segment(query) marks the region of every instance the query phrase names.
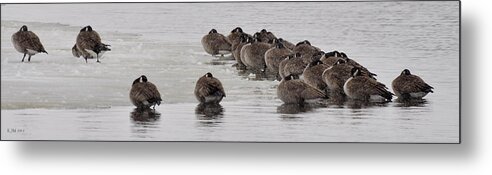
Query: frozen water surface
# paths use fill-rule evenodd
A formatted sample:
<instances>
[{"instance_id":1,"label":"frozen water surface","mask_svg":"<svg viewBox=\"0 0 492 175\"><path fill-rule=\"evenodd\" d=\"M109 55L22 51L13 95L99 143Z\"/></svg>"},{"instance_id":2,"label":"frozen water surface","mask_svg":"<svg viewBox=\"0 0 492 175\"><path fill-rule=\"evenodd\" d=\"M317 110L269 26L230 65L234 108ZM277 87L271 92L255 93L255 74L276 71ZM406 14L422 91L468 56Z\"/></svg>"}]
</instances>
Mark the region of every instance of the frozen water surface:
<instances>
[{"instance_id":1,"label":"frozen water surface","mask_svg":"<svg viewBox=\"0 0 492 175\"><path fill-rule=\"evenodd\" d=\"M303 2L281 3L198 3L120 4L53 4L1 5L1 139L14 140L134 140L157 141L244 141L369 142L436 142L455 143L459 141L459 10L457 2ZM315 101L302 108L283 104L276 96L277 81L263 80L238 72L232 65L233 61L217 59L204 53L200 43L201 37L213 28L226 35L236 26L241 26L246 33L253 33L264 28L283 38L295 43L305 39L326 51L337 50L343 51L378 75L378 80L390 86L391 82L406 67L435 87L435 93L428 95L423 103L405 104L395 102L380 104L335 103L331 101ZM112 51L105 53L100 65L91 59L87 65L83 59L72 57L71 50L80 28L88 24L101 34L103 42L111 45ZM158 87L165 102L156 109L156 113L135 111L128 98L132 81L144 73ZM196 80L207 72L211 72L221 80L226 90L227 96L220 106L199 106L194 97L193 91ZM49 54L34 55L30 63L21 63L22 55L13 48L10 38L22 25L26 25L39 36Z\"/></svg>"}]
</instances>

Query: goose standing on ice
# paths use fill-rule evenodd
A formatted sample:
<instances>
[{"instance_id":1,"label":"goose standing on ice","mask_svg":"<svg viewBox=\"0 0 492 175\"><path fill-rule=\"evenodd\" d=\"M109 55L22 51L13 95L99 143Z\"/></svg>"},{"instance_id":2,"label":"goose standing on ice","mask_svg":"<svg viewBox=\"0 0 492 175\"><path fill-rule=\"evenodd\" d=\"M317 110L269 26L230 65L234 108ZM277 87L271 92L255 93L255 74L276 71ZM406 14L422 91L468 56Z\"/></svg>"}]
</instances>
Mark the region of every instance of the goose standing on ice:
<instances>
[{"instance_id":1,"label":"goose standing on ice","mask_svg":"<svg viewBox=\"0 0 492 175\"><path fill-rule=\"evenodd\" d=\"M198 79L194 92L195 96L200 103L220 103L220 102L226 95L223 87L220 81L216 78L209 72L204 75Z\"/></svg>"},{"instance_id":2,"label":"goose standing on ice","mask_svg":"<svg viewBox=\"0 0 492 175\"><path fill-rule=\"evenodd\" d=\"M392 85L393 90L397 97L403 99L409 99L413 98L415 99L419 99L425 96L429 93L433 93L433 87L424 82L424 80L420 78L420 77L416 75L412 75L408 69L404 69L401 74L397 78L393 80Z\"/></svg>"},{"instance_id":3,"label":"goose standing on ice","mask_svg":"<svg viewBox=\"0 0 492 175\"><path fill-rule=\"evenodd\" d=\"M326 84L331 96L344 96L344 92L343 87L345 83L351 76L351 71L353 67L352 65L346 64L346 61L342 59L339 59L334 65L327 69L322 73L322 78L325 83Z\"/></svg>"},{"instance_id":4,"label":"goose standing on ice","mask_svg":"<svg viewBox=\"0 0 492 175\"><path fill-rule=\"evenodd\" d=\"M227 41L232 45L240 43L241 39L242 34L243 35L246 35L248 37L252 37L251 35L244 32L241 27L236 27L236 28L231 31L231 32L227 37Z\"/></svg>"},{"instance_id":5,"label":"goose standing on ice","mask_svg":"<svg viewBox=\"0 0 492 175\"><path fill-rule=\"evenodd\" d=\"M279 65L282 60L286 57L293 54L293 52L289 49L285 47L283 43L279 42L277 42L276 44L275 42L275 47L271 48L265 52L265 63L269 71L275 74L278 74L279 70Z\"/></svg>"},{"instance_id":6,"label":"goose standing on ice","mask_svg":"<svg viewBox=\"0 0 492 175\"><path fill-rule=\"evenodd\" d=\"M295 47L296 46L292 43L288 41L283 39L284 38L277 38L279 39L274 39L273 43L277 43L278 42L282 43L285 47L291 50L293 50Z\"/></svg>"},{"instance_id":7,"label":"goose standing on ice","mask_svg":"<svg viewBox=\"0 0 492 175\"><path fill-rule=\"evenodd\" d=\"M231 44L225 36L219 33L215 29L211 29L211 31L206 35L202 38L201 42L204 49L208 54L210 54L214 56L220 54L222 57L225 53L226 54L231 52Z\"/></svg>"},{"instance_id":8,"label":"goose standing on ice","mask_svg":"<svg viewBox=\"0 0 492 175\"><path fill-rule=\"evenodd\" d=\"M320 59L322 62L328 65L333 66L339 59L343 59L338 51L333 51L331 52L325 53Z\"/></svg>"},{"instance_id":9,"label":"goose standing on ice","mask_svg":"<svg viewBox=\"0 0 492 175\"><path fill-rule=\"evenodd\" d=\"M264 43L274 42L272 41L278 38L271 32L266 30L267 29L263 29L259 32L256 32L254 35L255 37L259 39L260 42L266 42Z\"/></svg>"},{"instance_id":10,"label":"goose standing on ice","mask_svg":"<svg viewBox=\"0 0 492 175\"><path fill-rule=\"evenodd\" d=\"M277 95L284 103L291 104L302 104L307 100L321 98L325 98L326 94L320 90L309 85L303 81L297 78L299 77L295 75L287 75L280 83L277 88Z\"/></svg>"},{"instance_id":11,"label":"goose standing on ice","mask_svg":"<svg viewBox=\"0 0 492 175\"><path fill-rule=\"evenodd\" d=\"M99 58L101 58L103 54L107 51L111 51L111 49L107 46L111 46L101 42L101 40L100 36L97 32L93 30L91 26L87 26L83 28L82 28L79 33L77 37L75 46L72 49L72 54L76 57L80 57L80 56L84 57L84 58L87 64L87 59L92 59L96 58L98 63L100 63Z\"/></svg>"},{"instance_id":12,"label":"goose standing on ice","mask_svg":"<svg viewBox=\"0 0 492 175\"><path fill-rule=\"evenodd\" d=\"M19 52L24 54L22 61L23 63L25 58L26 54L29 55L28 58L28 62L30 62L31 56L32 56L38 53L44 53L48 54L47 52L40 41L39 37L34 33L32 31L28 31L27 25L23 25L18 32L17 32L13 34L11 39L15 49Z\"/></svg>"},{"instance_id":13,"label":"goose standing on ice","mask_svg":"<svg viewBox=\"0 0 492 175\"><path fill-rule=\"evenodd\" d=\"M344 87L344 91L346 95L352 99L367 101L382 102L391 101L393 94L387 90L387 87L383 84L367 76L363 76L360 68L354 67L351 71L352 76L345 82Z\"/></svg>"},{"instance_id":14,"label":"goose standing on ice","mask_svg":"<svg viewBox=\"0 0 492 175\"><path fill-rule=\"evenodd\" d=\"M279 67L279 72L280 78L283 78L289 75L301 76L302 75L305 68L306 68L307 64L305 64L300 53L297 53L293 55L290 55L282 61L280 62Z\"/></svg>"},{"instance_id":15,"label":"goose standing on ice","mask_svg":"<svg viewBox=\"0 0 492 175\"><path fill-rule=\"evenodd\" d=\"M301 53L301 54L303 57L304 62L306 65L309 64L313 61L314 61L313 56L321 51L320 49L316 47L311 45L311 44L308 40L304 40L296 44L296 45L293 50L296 53Z\"/></svg>"},{"instance_id":16,"label":"goose standing on ice","mask_svg":"<svg viewBox=\"0 0 492 175\"><path fill-rule=\"evenodd\" d=\"M265 59L265 55L266 51L270 49L271 45L267 43L263 42L255 35L256 39L255 37L252 42L243 46L240 52L240 55L242 63L249 69L255 71L259 71L264 72L266 68Z\"/></svg>"},{"instance_id":17,"label":"goose standing on ice","mask_svg":"<svg viewBox=\"0 0 492 175\"><path fill-rule=\"evenodd\" d=\"M149 82L148 81L147 76L143 75L133 81L132 87L130 91L130 99L131 101L137 108L142 109L150 108L152 105L155 110L155 105L160 105L161 101L162 101L161 96L157 88L153 83Z\"/></svg>"},{"instance_id":18,"label":"goose standing on ice","mask_svg":"<svg viewBox=\"0 0 492 175\"><path fill-rule=\"evenodd\" d=\"M241 62L241 58L240 53L243 46L249 43L251 43L252 39L252 37L250 37L246 34L242 34L240 37L240 42L236 44L234 43L231 48L233 57L234 57L237 62L237 68L240 70L246 69L246 67L242 61Z\"/></svg>"},{"instance_id":19,"label":"goose standing on ice","mask_svg":"<svg viewBox=\"0 0 492 175\"><path fill-rule=\"evenodd\" d=\"M327 86L322 77L323 72L330 67L329 65L325 64L321 61L320 60L316 60L309 64L305 69L303 73L303 77L305 82L310 85L319 89L320 90L325 91Z\"/></svg>"}]
</instances>

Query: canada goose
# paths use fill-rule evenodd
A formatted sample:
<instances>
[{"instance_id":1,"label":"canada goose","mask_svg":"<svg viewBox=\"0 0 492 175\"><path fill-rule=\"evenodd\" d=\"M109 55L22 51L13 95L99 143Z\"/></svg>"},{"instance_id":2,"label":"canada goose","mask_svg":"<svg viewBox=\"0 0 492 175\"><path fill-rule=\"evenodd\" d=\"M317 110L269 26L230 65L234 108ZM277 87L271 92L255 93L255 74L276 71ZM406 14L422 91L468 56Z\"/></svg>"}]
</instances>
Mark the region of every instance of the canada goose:
<instances>
[{"instance_id":1,"label":"canada goose","mask_svg":"<svg viewBox=\"0 0 492 175\"><path fill-rule=\"evenodd\" d=\"M325 64L319 60L316 60L309 64L305 69L303 73L303 78L306 83L310 85L319 89L320 90L325 91L326 87L326 83L323 81L322 76L323 72L328 68L331 66Z\"/></svg>"},{"instance_id":2,"label":"canada goose","mask_svg":"<svg viewBox=\"0 0 492 175\"><path fill-rule=\"evenodd\" d=\"M240 27L235 27L237 28L233 29L227 37L227 41L232 45L239 44L239 43L241 40L241 36L244 34L242 28Z\"/></svg>"},{"instance_id":3,"label":"canada goose","mask_svg":"<svg viewBox=\"0 0 492 175\"><path fill-rule=\"evenodd\" d=\"M240 55L242 63L249 69L257 71L265 71L266 66L264 57L267 50L271 48L271 45L267 43L261 42L258 38L254 38L252 42L249 44L244 45L241 50Z\"/></svg>"},{"instance_id":4,"label":"canada goose","mask_svg":"<svg viewBox=\"0 0 492 175\"><path fill-rule=\"evenodd\" d=\"M396 78L393 80L392 85L393 90L397 97L403 99L407 99L414 98L419 99L425 96L429 93L433 93L433 87L432 87L426 83L425 83L423 79L416 75L412 75L408 69L404 69L400 75Z\"/></svg>"},{"instance_id":5,"label":"canada goose","mask_svg":"<svg viewBox=\"0 0 492 175\"><path fill-rule=\"evenodd\" d=\"M360 68L354 67L351 71L352 76L345 82L344 87L344 91L347 96L353 99L361 100L366 101L379 101L377 102L391 101L393 94L387 90L387 87L383 84L367 76L363 76Z\"/></svg>"},{"instance_id":6,"label":"canada goose","mask_svg":"<svg viewBox=\"0 0 492 175\"><path fill-rule=\"evenodd\" d=\"M304 63L307 64L312 63L310 62L314 61L313 56L319 52L320 51L322 51L319 48L312 46L310 42L308 40L304 40L296 44L296 45L293 50L296 53L301 53L301 54L303 57Z\"/></svg>"},{"instance_id":7,"label":"canada goose","mask_svg":"<svg viewBox=\"0 0 492 175\"><path fill-rule=\"evenodd\" d=\"M283 44L284 46L285 47L291 50L293 50L295 47L296 46L292 43L288 41L283 39L284 38L277 38L279 39L275 39L271 42L273 42L273 44L279 43L279 42Z\"/></svg>"},{"instance_id":8,"label":"canada goose","mask_svg":"<svg viewBox=\"0 0 492 175\"><path fill-rule=\"evenodd\" d=\"M133 104L138 108L148 108L152 105L155 110L155 105L160 105L162 100L159 92L157 88L153 83L149 82L148 83L147 76L143 75L133 81L132 87L130 91L130 99Z\"/></svg>"},{"instance_id":9,"label":"canada goose","mask_svg":"<svg viewBox=\"0 0 492 175\"><path fill-rule=\"evenodd\" d=\"M353 66L346 64L346 61L342 59L339 59L334 65L325 70L322 74L322 78L324 83L326 84L331 96L344 96L344 92L343 87L346 81L352 76L351 73Z\"/></svg>"},{"instance_id":10,"label":"canada goose","mask_svg":"<svg viewBox=\"0 0 492 175\"><path fill-rule=\"evenodd\" d=\"M313 54L311 59L313 60L311 61L315 61L319 60L324 56L325 52L323 51L319 51Z\"/></svg>"},{"instance_id":11,"label":"canada goose","mask_svg":"<svg viewBox=\"0 0 492 175\"><path fill-rule=\"evenodd\" d=\"M48 54L46 50L44 48L38 36L33 32L28 30L27 26L23 25L18 32L14 33L11 38L11 40L13 44L15 49L19 52L24 54L23 59L22 57L22 61L23 63L26 55L27 54L28 55L28 59L29 63L32 56L38 53L44 53Z\"/></svg>"},{"instance_id":12,"label":"canada goose","mask_svg":"<svg viewBox=\"0 0 492 175\"><path fill-rule=\"evenodd\" d=\"M240 37L241 40L240 41L238 44L232 44L231 50L232 49L233 56L237 62L237 68L240 69L245 69L246 67L242 61L241 62L241 57L240 55L242 47L247 44L251 42L252 40L253 39L246 34L242 34Z\"/></svg>"},{"instance_id":13,"label":"canada goose","mask_svg":"<svg viewBox=\"0 0 492 175\"><path fill-rule=\"evenodd\" d=\"M377 79L374 77L378 75L371 72L366 68L354 60L349 58L348 58L346 54L342 52L338 52L340 58L341 56L347 63L347 64L351 65L360 69L362 74L367 75L372 78L375 79Z\"/></svg>"},{"instance_id":14,"label":"canada goose","mask_svg":"<svg viewBox=\"0 0 492 175\"><path fill-rule=\"evenodd\" d=\"M267 29L262 29L260 32L256 32L253 36L253 37L258 38L260 42L270 42L277 38L273 33L266 30Z\"/></svg>"},{"instance_id":15,"label":"canada goose","mask_svg":"<svg viewBox=\"0 0 492 175\"><path fill-rule=\"evenodd\" d=\"M282 80L278 86L277 89L277 96L285 103L293 103L302 104L306 100L320 98L325 98L326 94L323 92L309 85L303 81L299 79L296 75L289 75L282 79Z\"/></svg>"},{"instance_id":16,"label":"canada goose","mask_svg":"<svg viewBox=\"0 0 492 175\"><path fill-rule=\"evenodd\" d=\"M107 47L110 46L101 42L101 40L100 36L97 32L93 30L91 26L87 26L83 28L82 28L79 33L76 40L76 49L78 54L72 54L77 57L79 56L83 56L87 64L87 59L91 59L96 58L98 63L100 63L99 58L107 51L111 51L111 49ZM73 47L72 49L72 53L74 53Z\"/></svg>"},{"instance_id":17,"label":"canada goose","mask_svg":"<svg viewBox=\"0 0 492 175\"><path fill-rule=\"evenodd\" d=\"M222 56L227 53L231 53L231 45L225 36L219 33L216 32L218 31L214 29L210 29L212 30L206 35L202 38L201 42L204 49L207 53L212 55L214 56L219 54Z\"/></svg>"},{"instance_id":18,"label":"canada goose","mask_svg":"<svg viewBox=\"0 0 492 175\"><path fill-rule=\"evenodd\" d=\"M72 52L73 56L78 58L83 55L82 54L77 48L77 47L75 43L74 46L72 48Z\"/></svg>"},{"instance_id":19,"label":"canada goose","mask_svg":"<svg viewBox=\"0 0 492 175\"><path fill-rule=\"evenodd\" d=\"M194 92L195 96L199 102L204 103L218 103L223 99L221 98L226 97L226 95L222 85L220 81L216 78L209 72L203 76L198 79Z\"/></svg>"},{"instance_id":20,"label":"canada goose","mask_svg":"<svg viewBox=\"0 0 492 175\"><path fill-rule=\"evenodd\" d=\"M335 64L339 59L343 59L338 51L333 51L331 52L325 53L320 59L323 63L331 66Z\"/></svg>"},{"instance_id":21,"label":"canada goose","mask_svg":"<svg viewBox=\"0 0 492 175\"><path fill-rule=\"evenodd\" d=\"M303 74L304 69L306 68L307 64L305 64L300 53L297 53L292 56L287 57L287 59L284 59L279 65L279 74L281 78L283 78L287 75L295 75L299 76Z\"/></svg>"},{"instance_id":22,"label":"canada goose","mask_svg":"<svg viewBox=\"0 0 492 175\"><path fill-rule=\"evenodd\" d=\"M293 53L292 51L284 46L283 43L279 42L275 44L275 47L271 48L265 52L265 63L269 71L273 73L278 74L279 70L279 65L282 60L289 55L292 55Z\"/></svg>"}]
</instances>

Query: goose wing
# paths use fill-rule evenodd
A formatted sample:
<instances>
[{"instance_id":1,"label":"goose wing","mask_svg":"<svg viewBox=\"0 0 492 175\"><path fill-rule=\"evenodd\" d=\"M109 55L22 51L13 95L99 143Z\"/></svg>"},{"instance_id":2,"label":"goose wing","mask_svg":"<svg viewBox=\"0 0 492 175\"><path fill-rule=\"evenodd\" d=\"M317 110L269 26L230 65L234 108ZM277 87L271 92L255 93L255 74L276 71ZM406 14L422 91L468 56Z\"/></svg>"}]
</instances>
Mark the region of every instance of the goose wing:
<instances>
[{"instance_id":1,"label":"goose wing","mask_svg":"<svg viewBox=\"0 0 492 175\"><path fill-rule=\"evenodd\" d=\"M214 78L212 78L202 77L197 84L198 85L196 90L198 94L202 95L200 96L217 95L225 97L226 95L222 85L218 79Z\"/></svg>"},{"instance_id":2,"label":"goose wing","mask_svg":"<svg viewBox=\"0 0 492 175\"><path fill-rule=\"evenodd\" d=\"M77 37L77 41L76 44L79 49L87 49L92 50L101 44L101 39L98 33L94 31L89 32L87 31L81 31Z\"/></svg>"},{"instance_id":3,"label":"goose wing","mask_svg":"<svg viewBox=\"0 0 492 175\"><path fill-rule=\"evenodd\" d=\"M297 92L305 99L309 99L322 98L326 97L326 94L322 91L306 83L301 80L297 80L296 83L298 83L300 88L296 91L300 91L301 92Z\"/></svg>"},{"instance_id":4,"label":"goose wing","mask_svg":"<svg viewBox=\"0 0 492 175\"><path fill-rule=\"evenodd\" d=\"M149 103L153 103L155 102L159 104L162 100L160 94L155 85L149 82L145 82L147 83L137 83L133 85L131 91L130 96L137 101L148 101Z\"/></svg>"},{"instance_id":5,"label":"goose wing","mask_svg":"<svg viewBox=\"0 0 492 175\"><path fill-rule=\"evenodd\" d=\"M409 75L405 76L401 76L403 77L397 82L399 82L403 85L401 88L402 91L407 92L433 92L433 87L424 82L421 78L415 75Z\"/></svg>"}]
</instances>

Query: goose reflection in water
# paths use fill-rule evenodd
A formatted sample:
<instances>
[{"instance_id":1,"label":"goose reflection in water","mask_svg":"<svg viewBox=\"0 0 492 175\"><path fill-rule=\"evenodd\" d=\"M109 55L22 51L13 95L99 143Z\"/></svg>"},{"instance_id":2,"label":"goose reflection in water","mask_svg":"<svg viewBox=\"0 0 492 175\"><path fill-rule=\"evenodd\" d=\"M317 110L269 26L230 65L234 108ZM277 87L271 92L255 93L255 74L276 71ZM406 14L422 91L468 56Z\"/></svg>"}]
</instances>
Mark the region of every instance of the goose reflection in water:
<instances>
[{"instance_id":1,"label":"goose reflection in water","mask_svg":"<svg viewBox=\"0 0 492 175\"><path fill-rule=\"evenodd\" d=\"M138 122L154 122L158 121L161 115L158 111L157 113L154 109L146 108L148 109L140 109L136 108L130 113L130 117L131 117L133 121Z\"/></svg>"},{"instance_id":2,"label":"goose reflection in water","mask_svg":"<svg viewBox=\"0 0 492 175\"><path fill-rule=\"evenodd\" d=\"M221 119L223 116L224 109L223 108L220 104L214 103L199 103L195 109L195 113L197 117L197 119L203 121L203 122L207 122L218 123L213 120L216 120Z\"/></svg>"},{"instance_id":3,"label":"goose reflection in water","mask_svg":"<svg viewBox=\"0 0 492 175\"><path fill-rule=\"evenodd\" d=\"M271 81L278 80L276 74L268 71L263 72L259 71L247 70L239 70L238 72L238 76L240 76L252 81Z\"/></svg>"},{"instance_id":4,"label":"goose reflection in water","mask_svg":"<svg viewBox=\"0 0 492 175\"><path fill-rule=\"evenodd\" d=\"M346 104L348 108L355 109L367 108L374 107L384 107L388 106L388 102L372 102L361 100L354 100L350 99L346 101Z\"/></svg>"},{"instance_id":5,"label":"goose reflection in water","mask_svg":"<svg viewBox=\"0 0 492 175\"><path fill-rule=\"evenodd\" d=\"M395 106L398 107L425 107L426 103L427 105L428 103L426 99L401 99L399 98L395 100L396 104Z\"/></svg>"},{"instance_id":6,"label":"goose reflection in water","mask_svg":"<svg viewBox=\"0 0 492 175\"><path fill-rule=\"evenodd\" d=\"M277 113L286 114L296 114L308 112L313 110L313 105L308 103L300 104L287 104L285 103L277 107Z\"/></svg>"}]
</instances>

